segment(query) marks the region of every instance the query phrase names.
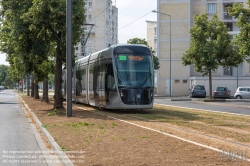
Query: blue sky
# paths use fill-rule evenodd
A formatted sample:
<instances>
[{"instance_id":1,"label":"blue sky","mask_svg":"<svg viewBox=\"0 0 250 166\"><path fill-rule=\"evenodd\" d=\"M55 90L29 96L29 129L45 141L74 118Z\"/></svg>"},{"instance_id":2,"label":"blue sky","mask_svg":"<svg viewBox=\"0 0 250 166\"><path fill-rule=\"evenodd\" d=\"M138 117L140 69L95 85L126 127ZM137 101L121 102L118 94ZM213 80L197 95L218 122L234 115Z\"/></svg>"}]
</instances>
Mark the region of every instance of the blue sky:
<instances>
[{"instance_id":1,"label":"blue sky","mask_svg":"<svg viewBox=\"0 0 250 166\"><path fill-rule=\"evenodd\" d=\"M140 38L145 38L145 40L147 36L146 29L146 20L151 21L156 21L157 17L157 13L150 13L151 11L156 9L157 5L157 1L155 0L116 0L116 6L118 9L118 37L119 43L127 43L127 40L137 37ZM5 60L6 57L5 54L0 54L0 64L9 64Z\"/></svg>"}]
</instances>

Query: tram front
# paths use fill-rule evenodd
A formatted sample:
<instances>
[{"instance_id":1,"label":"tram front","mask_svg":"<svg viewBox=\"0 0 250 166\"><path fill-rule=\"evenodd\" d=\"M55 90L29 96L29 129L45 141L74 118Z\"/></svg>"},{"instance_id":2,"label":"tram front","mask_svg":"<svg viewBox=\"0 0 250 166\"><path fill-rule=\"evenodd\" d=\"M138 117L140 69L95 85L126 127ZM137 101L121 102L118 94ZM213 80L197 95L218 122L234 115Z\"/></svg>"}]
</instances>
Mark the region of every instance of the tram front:
<instances>
[{"instance_id":1,"label":"tram front","mask_svg":"<svg viewBox=\"0 0 250 166\"><path fill-rule=\"evenodd\" d=\"M118 93L121 99L125 106L124 107L141 109L146 108L153 108L154 86L154 77L153 56L149 48L145 46L141 45L126 45L124 46L119 46L114 49L114 60L115 74L117 85Z\"/></svg>"}]
</instances>

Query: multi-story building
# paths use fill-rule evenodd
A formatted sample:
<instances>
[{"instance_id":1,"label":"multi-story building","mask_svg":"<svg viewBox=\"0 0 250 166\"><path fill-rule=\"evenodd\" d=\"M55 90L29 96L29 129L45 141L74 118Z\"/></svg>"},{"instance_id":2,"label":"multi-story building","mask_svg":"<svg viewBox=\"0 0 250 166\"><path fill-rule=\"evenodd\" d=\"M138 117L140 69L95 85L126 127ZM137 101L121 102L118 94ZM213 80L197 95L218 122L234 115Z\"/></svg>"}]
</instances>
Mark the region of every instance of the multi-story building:
<instances>
[{"instance_id":1,"label":"multi-story building","mask_svg":"<svg viewBox=\"0 0 250 166\"><path fill-rule=\"evenodd\" d=\"M111 45L116 44L118 41L118 29L117 31L118 23L118 10L116 6L112 4L112 0L84 0L85 4L85 8L86 22L83 24L93 24L93 26L89 25L83 25L84 30L84 34L81 37L81 42L78 43L75 47L75 55L79 58L80 58L108 47ZM87 37L89 39L86 41ZM85 41L87 43L84 45Z\"/></svg>"},{"instance_id":2,"label":"multi-story building","mask_svg":"<svg viewBox=\"0 0 250 166\"><path fill-rule=\"evenodd\" d=\"M214 13L219 16L220 20L224 22L228 28L228 33L233 34L239 34L239 29L236 25L236 19L228 14L227 7L240 2L246 4L247 0L172 0L157 0L158 13L157 14L157 53L160 63L160 68L157 72L157 91L159 95L170 95L175 96L188 95L190 86L200 84L205 85L208 95L209 85L209 80L208 76L202 76L202 73L196 72L193 65L183 67L181 58L185 52L189 48L190 40L190 29L194 23L193 19L195 14L199 15L206 12L210 19ZM250 65L245 61L236 67L229 66L225 67L220 66L217 70L212 72L212 86L214 90L216 86L226 86L231 90L233 95L238 86L250 85Z\"/></svg>"},{"instance_id":3,"label":"multi-story building","mask_svg":"<svg viewBox=\"0 0 250 166\"><path fill-rule=\"evenodd\" d=\"M154 53L155 57L157 54L156 50L157 52L157 22L155 21L146 21L147 23L147 39L146 39L148 44L152 49L152 50L156 51ZM157 83L157 74L155 71L155 87ZM157 93L157 90L155 90L155 93Z\"/></svg>"},{"instance_id":4,"label":"multi-story building","mask_svg":"<svg viewBox=\"0 0 250 166\"><path fill-rule=\"evenodd\" d=\"M157 51L157 22L155 21L146 21L147 23L147 42L150 47L152 47L153 50L156 51ZM156 52L155 53L156 56Z\"/></svg>"}]
</instances>

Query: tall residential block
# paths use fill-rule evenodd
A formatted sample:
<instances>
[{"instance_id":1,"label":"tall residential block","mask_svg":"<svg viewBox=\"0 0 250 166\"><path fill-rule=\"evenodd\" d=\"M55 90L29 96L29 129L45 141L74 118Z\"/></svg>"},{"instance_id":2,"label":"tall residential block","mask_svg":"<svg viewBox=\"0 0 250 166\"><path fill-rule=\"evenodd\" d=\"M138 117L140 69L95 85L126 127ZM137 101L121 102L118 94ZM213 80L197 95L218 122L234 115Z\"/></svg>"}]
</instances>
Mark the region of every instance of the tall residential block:
<instances>
[{"instance_id":1,"label":"tall residential block","mask_svg":"<svg viewBox=\"0 0 250 166\"><path fill-rule=\"evenodd\" d=\"M155 21L146 21L147 23L147 42L150 47L153 47L151 48L155 51L157 51L157 22Z\"/></svg>"},{"instance_id":2,"label":"tall residential block","mask_svg":"<svg viewBox=\"0 0 250 166\"><path fill-rule=\"evenodd\" d=\"M85 4L85 6L86 22L83 23L84 33L80 38L81 38L81 42L78 43L75 47L75 55L79 58L80 58L108 47L111 45L118 43L118 10L114 3L113 5L111 0L84 0ZM87 24L93 24L92 28L91 25L85 25Z\"/></svg>"},{"instance_id":3,"label":"tall residential block","mask_svg":"<svg viewBox=\"0 0 250 166\"><path fill-rule=\"evenodd\" d=\"M190 29L194 23L194 14L200 15L200 14L206 13L210 19L216 13L219 17L220 21L224 22L228 29L228 33L233 34L238 34L240 30L236 25L237 20L228 14L227 7L231 6L235 3L242 3L246 6L247 0L157 0L158 13L157 14L157 55L160 61L160 68L157 72L157 91L159 95L169 95L176 96L189 95L189 89L193 85L198 85L200 84L205 85L208 95L209 83L208 76L202 76L202 73L196 72L193 65L183 67L181 58L185 52L189 48L190 40ZM236 67L230 66L224 67L220 66L217 70L212 72L212 82L213 90L217 86L226 86L231 90L233 95L238 86L243 86L250 85L250 65L245 61Z\"/></svg>"}]
</instances>

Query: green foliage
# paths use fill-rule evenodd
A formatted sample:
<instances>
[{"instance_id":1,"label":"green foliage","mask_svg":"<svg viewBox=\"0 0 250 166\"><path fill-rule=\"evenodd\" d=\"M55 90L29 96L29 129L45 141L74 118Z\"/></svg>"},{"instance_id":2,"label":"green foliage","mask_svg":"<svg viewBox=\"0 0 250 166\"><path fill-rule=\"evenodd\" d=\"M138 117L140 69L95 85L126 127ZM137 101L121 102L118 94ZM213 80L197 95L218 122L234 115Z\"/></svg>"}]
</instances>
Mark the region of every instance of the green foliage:
<instances>
[{"instance_id":1,"label":"green foliage","mask_svg":"<svg viewBox=\"0 0 250 166\"><path fill-rule=\"evenodd\" d=\"M202 73L204 76L209 74L209 83L210 97L211 99L212 83L211 71L216 70L220 66L236 66L243 61L242 57L237 53L238 49L233 44L232 35L228 34L228 30L223 22L219 21L218 16L213 14L212 20L208 20L206 13L199 16L195 14L194 21L194 26L190 30L191 37L191 41L189 49L183 54L182 61L183 65L189 65L194 64L195 70Z\"/></svg>"},{"instance_id":2,"label":"green foliage","mask_svg":"<svg viewBox=\"0 0 250 166\"><path fill-rule=\"evenodd\" d=\"M80 125L85 126L89 126L89 123L87 122L79 122Z\"/></svg>"},{"instance_id":3,"label":"green foliage","mask_svg":"<svg viewBox=\"0 0 250 166\"><path fill-rule=\"evenodd\" d=\"M243 3L234 3L233 7L228 7L228 11L230 15L236 18L237 18L237 24L236 24L240 29L240 33L237 35L236 36L235 40L234 40L237 47L239 51L239 54L244 57L244 59L248 61L249 64L250 62L250 22L250 0L248 0L247 5L248 3L248 8L244 8L244 7Z\"/></svg>"},{"instance_id":4,"label":"green foliage","mask_svg":"<svg viewBox=\"0 0 250 166\"><path fill-rule=\"evenodd\" d=\"M0 85L2 85L7 76L7 72L8 66L4 65L0 65Z\"/></svg>"},{"instance_id":5,"label":"green foliage","mask_svg":"<svg viewBox=\"0 0 250 166\"><path fill-rule=\"evenodd\" d=\"M160 65L158 57L154 55L155 51L151 48L153 47L150 47L145 39L135 38L131 39L130 39L126 42L129 44L141 44L145 45L150 48L150 49L153 54L154 68L156 70L158 70L160 67Z\"/></svg>"},{"instance_id":6,"label":"green foliage","mask_svg":"<svg viewBox=\"0 0 250 166\"><path fill-rule=\"evenodd\" d=\"M197 14L194 19L195 23L193 27L192 27L190 31L191 35L191 43L189 48L186 52L182 57L183 65L189 65L194 64L196 71L203 73L203 76L208 75L209 71L216 70L220 66L236 66L242 62L242 57L238 56L237 52L234 48L232 41L232 35L228 34L227 29L223 22L220 22L217 15L214 15L211 20L208 20L206 13L199 16Z\"/></svg>"},{"instance_id":7,"label":"green foliage","mask_svg":"<svg viewBox=\"0 0 250 166\"><path fill-rule=\"evenodd\" d=\"M60 112L56 109L54 109L53 112L47 113L47 117L48 116L58 115L59 113Z\"/></svg>"},{"instance_id":8,"label":"green foliage","mask_svg":"<svg viewBox=\"0 0 250 166\"><path fill-rule=\"evenodd\" d=\"M0 1L2 9L0 19L1 17L0 36L0 51L6 53L7 57L6 60L9 62L10 66L9 72L11 77L16 80L21 78L22 72L26 71L25 70L25 66L24 61L25 60L24 55L26 55L26 51L25 53L26 48L30 47L31 45L27 39L27 38L31 33L28 32L28 25L26 25L20 17L23 13L27 11L30 6L31 6L32 2L31 0L25 0L17 2L18 1L10 0L4 0ZM26 65L29 66L31 65Z\"/></svg>"},{"instance_id":9,"label":"green foliage","mask_svg":"<svg viewBox=\"0 0 250 166\"><path fill-rule=\"evenodd\" d=\"M111 124L113 127L118 126L116 123L112 122Z\"/></svg>"},{"instance_id":10,"label":"green foliage","mask_svg":"<svg viewBox=\"0 0 250 166\"><path fill-rule=\"evenodd\" d=\"M12 73L10 72L13 72L9 69L11 69L9 66L5 65L0 65L0 85L4 86L6 88L13 88L15 86L15 82L19 81L19 77L16 79L14 79L11 77Z\"/></svg>"},{"instance_id":11,"label":"green foliage","mask_svg":"<svg viewBox=\"0 0 250 166\"><path fill-rule=\"evenodd\" d=\"M48 79L48 73L55 73L55 102L54 106L57 108L62 107L61 82L62 66L66 59L66 0L24 0L20 1L12 0L1 0L0 3L1 7L0 16L1 25L0 26L0 51L7 54L7 61L9 61L11 69L10 70L11 76L16 79L21 77L22 73L35 75L35 83ZM72 45L74 45L78 42L83 31L82 26L85 20L84 9L84 0L74 0L72 6ZM54 63L53 59L56 59L56 70L54 70ZM72 49L72 56L73 54L74 49Z\"/></svg>"},{"instance_id":12,"label":"green foliage","mask_svg":"<svg viewBox=\"0 0 250 166\"><path fill-rule=\"evenodd\" d=\"M49 89L51 89L54 84L54 74L49 74L48 77L48 81Z\"/></svg>"}]
</instances>

